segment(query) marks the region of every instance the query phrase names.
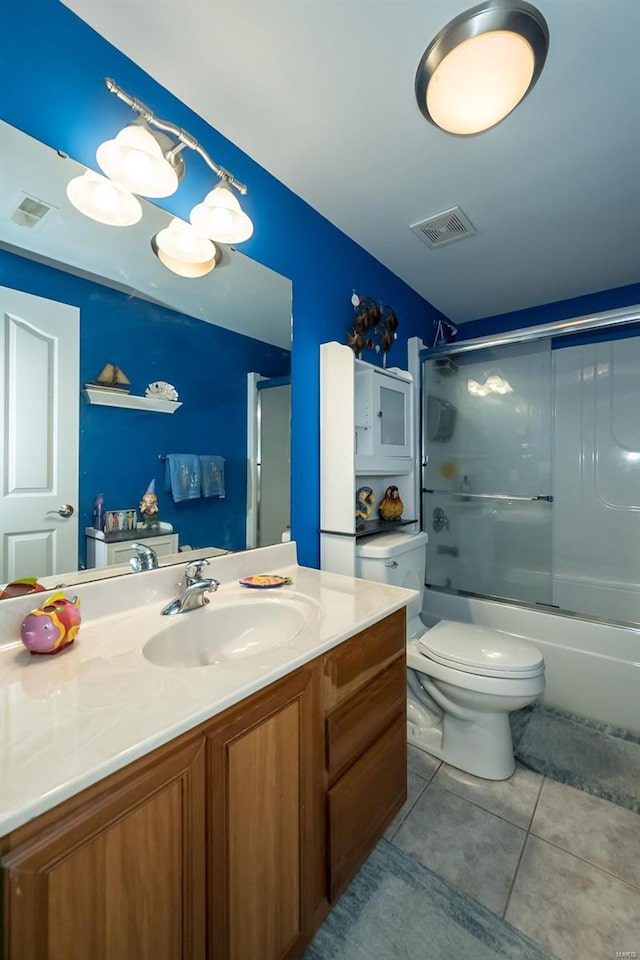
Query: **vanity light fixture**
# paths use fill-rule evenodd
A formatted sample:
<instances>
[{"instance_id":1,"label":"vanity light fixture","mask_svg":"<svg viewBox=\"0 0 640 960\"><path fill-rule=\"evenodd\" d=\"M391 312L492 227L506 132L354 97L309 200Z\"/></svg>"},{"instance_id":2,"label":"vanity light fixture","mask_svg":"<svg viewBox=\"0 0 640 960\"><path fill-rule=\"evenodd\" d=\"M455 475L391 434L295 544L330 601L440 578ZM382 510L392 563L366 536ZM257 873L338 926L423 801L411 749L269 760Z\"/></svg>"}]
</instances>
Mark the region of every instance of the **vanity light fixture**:
<instances>
[{"instance_id":1,"label":"vanity light fixture","mask_svg":"<svg viewBox=\"0 0 640 960\"><path fill-rule=\"evenodd\" d=\"M98 165L107 176L133 193L152 198L169 197L177 190L179 181L184 175L184 162L180 154L183 144L176 145L166 135L152 132L144 122L137 122L122 129L114 139L106 141L99 146L96 155Z\"/></svg>"},{"instance_id":2,"label":"vanity light fixture","mask_svg":"<svg viewBox=\"0 0 640 960\"><path fill-rule=\"evenodd\" d=\"M72 179L67 185L66 193L73 206L86 216L103 224L114 226L129 226L139 222L142 216L142 208L138 199L123 187L98 173L88 169L83 175Z\"/></svg>"},{"instance_id":3,"label":"vanity light fixture","mask_svg":"<svg viewBox=\"0 0 640 960\"><path fill-rule=\"evenodd\" d=\"M241 242L249 238L253 232L253 225L250 219L241 209L239 202L225 182L221 182L205 197L204 201L194 207L190 214L190 220L194 228L205 236L222 243L231 244Z\"/></svg>"},{"instance_id":4,"label":"vanity light fixture","mask_svg":"<svg viewBox=\"0 0 640 960\"><path fill-rule=\"evenodd\" d=\"M253 234L253 224L242 208L233 190L242 195L247 194L247 187L212 159L207 152L190 133L170 122L156 117L148 107L107 78L104 82L108 90L129 106L139 119L119 132L115 138L101 144L97 151L97 163L108 177L103 177L89 170L79 180L88 181L84 191L97 189L96 184L110 184L113 192L110 198L101 197L105 206L114 205L116 193L129 198L129 218L106 219L92 211L75 181L66 188L69 199L78 210L104 223L127 225L137 222L142 217L140 205L134 194L155 198L169 196L175 192L185 173L185 165L182 153L185 147L199 154L221 182L191 212L192 227L180 220L175 220L152 240L152 249L166 266L183 276L199 276L215 268L216 252L211 240L233 245L247 239ZM196 252L193 257L177 255L176 238L179 232L182 239L182 252L189 246ZM136 218L132 219L131 200L140 210ZM196 271L184 273L185 268Z\"/></svg>"},{"instance_id":5,"label":"vanity light fixture","mask_svg":"<svg viewBox=\"0 0 640 960\"><path fill-rule=\"evenodd\" d=\"M216 266L217 249L212 242L200 234L189 224L178 218L174 218L168 226L153 237L151 241L153 252L168 269L180 276L188 278L196 278L210 273Z\"/></svg>"},{"instance_id":6,"label":"vanity light fixture","mask_svg":"<svg viewBox=\"0 0 640 960\"><path fill-rule=\"evenodd\" d=\"M535 7L523 0L488 0L453 19L432 39L421 60L415 77L415 92L419 108L427 120L449 133L464 135L479 133L492 127L505 118L532 89L541 73L548 52L549 32L545 19Z\"/></svg>"}]
</instances>

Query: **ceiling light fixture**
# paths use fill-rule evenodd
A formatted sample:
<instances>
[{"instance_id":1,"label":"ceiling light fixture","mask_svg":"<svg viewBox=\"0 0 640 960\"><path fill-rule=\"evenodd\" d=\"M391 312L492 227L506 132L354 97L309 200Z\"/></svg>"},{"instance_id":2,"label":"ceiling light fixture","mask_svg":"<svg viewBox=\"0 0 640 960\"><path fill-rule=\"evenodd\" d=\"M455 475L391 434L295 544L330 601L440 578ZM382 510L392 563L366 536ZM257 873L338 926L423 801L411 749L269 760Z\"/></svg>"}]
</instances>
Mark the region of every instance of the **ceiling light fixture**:
<instances>
[{"instance_id":1,"label":"ceiling light fixture","mask_svg":"<svg viewBox=\"0 0 640 960\"><path fill-rule=\"evenodd\" d=\"M88 217L101 223L112 226L129 226L139 222L142 216L142 208L138 199L120 185L91 170L87 169L83 175L72 179L68 184L66 190L68 198L75 208Z\"/></svg>"},{"instance_id":2,"label":"ceiling light fixture","mask_svg":"<svg viewBox=\"0 0 640 960\"><path fill-rule=\"evenodd\" d=\"M212 159L207 152L190 133L168 121L157 118L143 103L130 95L109 78L104 80L107 89L130 107L139 119L122 129L113 140L105 141L97 150L97 161L107 178L88 170L83 178L76 178L67 186L67 194L72 204L81 212L103 223L127 225L137 222L143 213L135 194L152 198L169 196L176 191L185 174L185 164L182 152L185 147L199 154L220 181L191 212L192 226L177 219L152 239L152 247L159 259L170 269L183 276L200 276L214 269L217 261L213 240L228 244L241 243L253 234L253 223L242 210L234 191L245 196L247 187Z\"/></svg>"},{"instance_id":3,"label":"ceiling light fixture","mask_svg":"<svg viewBox=\"0 0 640 960\"><path fill-rule=\"evenodd\" d=\"M549 46L549 33L546 21L536 8L523 0L490 0L457 16L441 30L428 46L419 64L415 81L415 92L419 107L426 119L447 132L460 135L476 134L490 128L504 119L533 88L543 68Z\"/></svg>"},{"instance_id":4,"label":"ceiling light fixture","mask_svg":"<svg viewBox=\"0 0 640 960\"><path fill-rule=\"evenodd\" d=\"M217 251L214 244L195 230L191 225L178 218L174 218L167 227L154 236L151 241L153 251L160 261L170 270L180 276L194 278L206 275L215 268Z\"/></svg>"}]
</instances>

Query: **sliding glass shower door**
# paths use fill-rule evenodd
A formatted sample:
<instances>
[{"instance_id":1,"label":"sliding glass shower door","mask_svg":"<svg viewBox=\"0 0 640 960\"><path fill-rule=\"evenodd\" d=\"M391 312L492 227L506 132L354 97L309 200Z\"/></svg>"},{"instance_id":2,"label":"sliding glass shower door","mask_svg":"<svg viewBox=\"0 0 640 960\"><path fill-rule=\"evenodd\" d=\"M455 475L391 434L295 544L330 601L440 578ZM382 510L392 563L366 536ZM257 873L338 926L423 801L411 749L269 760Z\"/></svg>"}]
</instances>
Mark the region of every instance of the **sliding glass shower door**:
<instances>
[{"instance_id":1,"label":"sliding glass shower door","mask_svg":"<svg viewBox=\"0 0 640 960\"><path fill-rule=\"evenodd\" d=\"M550 340L517 344L428 359L423 366L423 526L429 534L427 582L431 586L545 605L552 605L552 506L551 471L552 433L552 373Z\"/></svg>"}]
</instances>

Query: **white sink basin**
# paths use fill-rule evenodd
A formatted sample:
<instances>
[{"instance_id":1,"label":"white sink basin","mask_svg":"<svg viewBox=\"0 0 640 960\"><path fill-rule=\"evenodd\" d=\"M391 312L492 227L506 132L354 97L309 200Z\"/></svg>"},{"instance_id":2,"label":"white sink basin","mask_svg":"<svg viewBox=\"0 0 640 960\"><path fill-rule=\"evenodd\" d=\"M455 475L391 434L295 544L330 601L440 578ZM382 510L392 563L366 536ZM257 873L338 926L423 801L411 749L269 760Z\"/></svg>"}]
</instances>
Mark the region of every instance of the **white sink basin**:
<instances>
[{"instance_id":1,"label":"white sink basin","mask_svg":"<svg viewBox=\"0 0 640 960\"><path fill-rule=\"evenodd\" d=\"M214 595L209 605L200 609L168 618L157 633L143 645L142 653L147 659L157 665L176 668L213 666L234 662L259 655L263 652L292 641L310 624L319 622L322 616L322 607L306 597L305 596L244 598L232 603L217 602Z\"/></svg>"}]
</instances>

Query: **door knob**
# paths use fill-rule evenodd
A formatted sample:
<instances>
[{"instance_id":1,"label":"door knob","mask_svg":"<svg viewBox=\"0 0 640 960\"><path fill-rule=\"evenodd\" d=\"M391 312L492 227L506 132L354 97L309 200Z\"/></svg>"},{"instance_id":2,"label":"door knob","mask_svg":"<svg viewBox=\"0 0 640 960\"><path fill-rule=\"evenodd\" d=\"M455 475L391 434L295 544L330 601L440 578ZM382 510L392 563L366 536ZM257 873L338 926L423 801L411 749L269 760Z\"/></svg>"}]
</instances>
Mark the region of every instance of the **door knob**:
<instances>
[{"instance_id":1,"label":"door knob","mask_svg":"<svg viewBox=\"0 0 640 960\"><path fill-rule=\"evenodd\" d=\"M47 512L48 514L55 513L59 514L61 517L66 518L73 516L74 512L74 507L69 504L63 504L56 510L52 510Z\"/></svg>"}]
</instances>

